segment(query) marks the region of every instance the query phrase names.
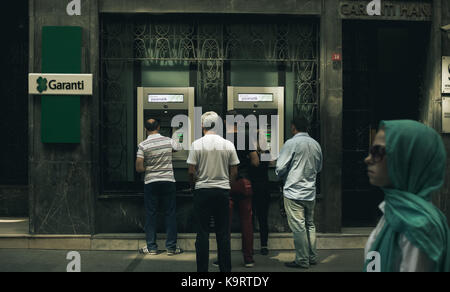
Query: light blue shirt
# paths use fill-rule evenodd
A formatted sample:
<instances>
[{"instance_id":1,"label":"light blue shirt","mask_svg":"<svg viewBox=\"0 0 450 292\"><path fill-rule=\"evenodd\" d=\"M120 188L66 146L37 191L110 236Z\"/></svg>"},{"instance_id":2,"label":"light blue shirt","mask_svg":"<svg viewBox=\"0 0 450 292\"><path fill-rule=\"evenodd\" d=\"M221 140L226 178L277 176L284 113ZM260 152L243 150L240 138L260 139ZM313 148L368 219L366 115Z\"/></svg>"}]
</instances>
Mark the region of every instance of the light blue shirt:
<instances>
[{"instance_id":1,"label":"light blue shirt","mask_svg":"<svg viewBox=\"0 0 450 292\"><path fill-rule=\"evenodd\" d=\"M292 138L288 140L282 148L276 165L276 175L285 182L283 192L286 198L294 200L313 201L316 197L316 176L322 169L322 153L320 145L306 133L298 133Z\"/></svg>"}]
</instances>

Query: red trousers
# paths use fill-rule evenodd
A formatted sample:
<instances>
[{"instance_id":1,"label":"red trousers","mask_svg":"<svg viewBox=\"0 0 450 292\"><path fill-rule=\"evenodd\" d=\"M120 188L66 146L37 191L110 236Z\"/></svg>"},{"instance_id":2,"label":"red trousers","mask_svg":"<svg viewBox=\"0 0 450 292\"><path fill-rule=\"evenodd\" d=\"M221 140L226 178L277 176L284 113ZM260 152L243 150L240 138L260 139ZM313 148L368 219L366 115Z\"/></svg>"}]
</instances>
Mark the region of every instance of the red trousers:
<instances>
[{"instance_id":1,"label":"red trousers","mask_svg":"<svg viewBox=\"0 0 450 292\"><path fill-rule=\"evenodd\" d=\"M233 209L237 206L239 213L241 230L242 234L242 246L244 258L245 263L253 262L253 234L252 211L252 196L237 195L235 194L230 197L230 233L233 213Z\"/></svg>"}]
</instances>

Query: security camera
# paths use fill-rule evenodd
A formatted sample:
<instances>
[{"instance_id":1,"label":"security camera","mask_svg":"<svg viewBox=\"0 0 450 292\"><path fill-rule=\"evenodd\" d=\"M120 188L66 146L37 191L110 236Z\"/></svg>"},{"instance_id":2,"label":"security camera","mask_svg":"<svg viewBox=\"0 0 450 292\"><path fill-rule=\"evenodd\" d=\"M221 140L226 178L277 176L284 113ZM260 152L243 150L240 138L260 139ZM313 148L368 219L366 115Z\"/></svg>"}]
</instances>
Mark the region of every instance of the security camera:
<instances>
[{"instance_id":1,"label":"security camera","mask_svg":"<svg viewBox=\"0 0 450 292\"><path fill-rule=\"evenodd\" d=\"M441 28L442 31L446 32L450 32L450 24L443 26Z\"/></svg>"}]
</instances>

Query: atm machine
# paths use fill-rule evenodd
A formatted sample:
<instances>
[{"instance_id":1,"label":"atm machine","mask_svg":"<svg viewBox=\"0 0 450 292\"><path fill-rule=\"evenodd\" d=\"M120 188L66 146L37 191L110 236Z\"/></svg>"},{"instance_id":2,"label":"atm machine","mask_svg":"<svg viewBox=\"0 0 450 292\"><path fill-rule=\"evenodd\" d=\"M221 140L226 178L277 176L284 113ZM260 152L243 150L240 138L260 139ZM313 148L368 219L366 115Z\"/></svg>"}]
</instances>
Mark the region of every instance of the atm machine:
<instances>
[{"instance_id":1,"label":"atm machine","mask_svg":"<svg viewBox=\"0 0 450 292\"><path fill-rule=\"evenodd\" d=\"M276 159L280 150L284 143L284 87L230 87L228 89L228 99L227 106L228 110L235 110L244 116L244 118L250 115L256 116L258 121L259 137L258 137L262 150L268 150L272 159ZM267 115L267 128L260 124L260 115ZM277 116L279 118L271 117L273 116Z\"/></svg>"},{"instance_id":2,"label":"atm machine","mask_svg":"<svg viewBox=\"0 0 450 292\"><path fill-rule=\"evenodd\" d=\"M194 133L194 104L195 100L193 87L175 87L171 88L161 87L137 87L137 146L147 138L146 131L144 125L144 121L150 118L158 119L161 123L160 135L170 137L178 141L183 146L183 150L173 153L173 166L175 171L178 168L187 168L186 161L189 153L188 151L189 147L193 141Z\"/></svg>"}]
</instances>

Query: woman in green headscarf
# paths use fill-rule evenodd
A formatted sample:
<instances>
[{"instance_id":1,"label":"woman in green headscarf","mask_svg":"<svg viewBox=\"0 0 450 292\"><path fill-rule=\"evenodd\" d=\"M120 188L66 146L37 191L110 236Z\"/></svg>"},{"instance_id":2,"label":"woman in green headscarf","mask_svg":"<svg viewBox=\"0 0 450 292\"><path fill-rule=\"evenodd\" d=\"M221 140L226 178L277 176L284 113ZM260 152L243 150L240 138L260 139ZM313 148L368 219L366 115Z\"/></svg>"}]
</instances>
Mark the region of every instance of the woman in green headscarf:
<instances>
[{"instance_id":1,"label":"woman in green headscarf","mask_svg":"<svg viewBox=\"0 0 450 292\"><path fill-rule=\"evenodd\" d=\"M369 179L371 184L382 188L385 194L385 201L379 206L384 214L376 228L372 233L366 246L366 259L364 272L374 270L383 272L414 271L450 271L450 234L446 218L431 202L431 197L433 193L441 188L444 182L446 162L446 153L441 137L435 130L418 122L406 120L397 121L382 121L366 161Z\"/></svg>"}]
</instances>

